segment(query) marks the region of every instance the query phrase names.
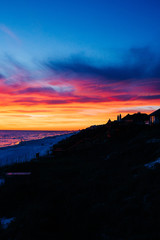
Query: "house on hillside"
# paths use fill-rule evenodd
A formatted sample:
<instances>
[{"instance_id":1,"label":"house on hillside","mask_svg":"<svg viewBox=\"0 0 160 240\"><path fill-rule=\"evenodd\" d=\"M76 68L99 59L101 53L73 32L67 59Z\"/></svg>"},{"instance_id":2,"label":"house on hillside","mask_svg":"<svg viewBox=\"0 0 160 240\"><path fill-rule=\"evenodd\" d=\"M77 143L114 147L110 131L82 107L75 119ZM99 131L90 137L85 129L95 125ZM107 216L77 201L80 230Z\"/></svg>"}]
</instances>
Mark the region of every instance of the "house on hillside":
<instances>
[{"instance_id":1,"label":"house on hillside","mask_svg":"<svg viewBox=\"0 0 160 240\"><path fill-rule=\"evenodd\" d=\"M150 119L149 115L143 113L137 112L139 113L131 114L133 115L127 114L123 119L122 117L122 122L126 124L134 124L143 125L149 123L149 119Z\"/></svg>"},{"instance_id":2,"label":"house on hillside","mask_svg":"<svg viewBox=\"0 0 160 240\"><path fill-rule=\"evenodd\" d=\"M119 115L117 115L117 122L120 122L121 120L121 114Z\"/></svg>"},{"instance_id":3,"label":"house on hillside","mask_svg":"<svg viewBox=\"0 0 160 240\"><path fill-rule=\"evenodd\" d=\"M150 124L160 124L160 109L157 110L150 114Z\"/></svg>"}]
</instances>

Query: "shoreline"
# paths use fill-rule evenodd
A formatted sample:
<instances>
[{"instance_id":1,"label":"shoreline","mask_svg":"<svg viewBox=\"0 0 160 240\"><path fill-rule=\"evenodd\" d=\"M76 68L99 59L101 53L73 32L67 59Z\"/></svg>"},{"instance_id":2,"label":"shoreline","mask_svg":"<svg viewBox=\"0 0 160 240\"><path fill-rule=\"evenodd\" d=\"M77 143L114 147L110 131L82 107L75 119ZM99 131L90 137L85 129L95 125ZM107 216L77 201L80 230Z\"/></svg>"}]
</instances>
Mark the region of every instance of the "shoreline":
<instances>
[{"instance_id":1,"label":"shoreline","mask_svg":"<svg viewBox=\"0 0 160 240\"><path fill-rule=\"evenodd\" d=\"M27 145L33 142L37 142L49 139L51 139L61 136L69 135L70 134L76 133L79 131L74 131L76 132L72 132L64 134L60 134L53 136L44 137L39 139L25 140L22 141L16 144L11 145L7 146L4 146L0 147L0 150L12 148L14 148L18 146L22 146Z\"/></svg>"},{"instance_id":2,"label":"shoreline","mask_svg":"<svg viewBox=\"0 0 160 240\"><path fill-rule=\"evenodd\" d=\"M78 132L73 132L71 133L47 137L41 138L43 139L38 139L26 141L24 141L18 144L10 146L2 147L0 149L0 167L6 166L7 165L11 165L15 163L20 163L30 161L35 158L37 153L40 156L44 156L50 154L50 151L53 146L62 140L63 140L77 133Z\"/></svg>"},{"instance_id":3,"label":"shoreline","mask_svg":"<svg viewBox=\"0 0 160 240\"><path fill-rule=\"evenodd\" d=\"M30 141L35 140L39 140L48 137L52 137L67 134L74 132L77 132L75 131L48 131L48 133L45 131L17 131L16 130L12 132L13 131L8 131L8 133L5 129L4 131L0 131L0 149L5 147L9 147L17 145L22 142ZM30 133L28 134L27 132L28 132ZM19 133L20 132L22 133Z\"/></svg>"}]
</instances>

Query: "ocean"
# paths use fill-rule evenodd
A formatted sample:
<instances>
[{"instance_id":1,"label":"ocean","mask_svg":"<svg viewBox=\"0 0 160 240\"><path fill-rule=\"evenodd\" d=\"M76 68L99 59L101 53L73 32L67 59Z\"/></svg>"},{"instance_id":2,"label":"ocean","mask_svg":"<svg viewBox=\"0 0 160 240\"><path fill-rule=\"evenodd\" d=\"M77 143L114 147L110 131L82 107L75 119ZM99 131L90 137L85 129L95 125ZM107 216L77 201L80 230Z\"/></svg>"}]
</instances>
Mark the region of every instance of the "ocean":
<instances>
[{"instance_id":1,"label":"ocean","mask_svg":"<svg viewBox=\"0 0 160 240\"><path fill-rule=\"evenodd\" d=\"M47 137L49 137L61 135L70 133L72 131L32 131L14 130L0 130L0 147L5 147L19 144L22 141L27 141L41 139Z\"/></svg>"}]
</instances>

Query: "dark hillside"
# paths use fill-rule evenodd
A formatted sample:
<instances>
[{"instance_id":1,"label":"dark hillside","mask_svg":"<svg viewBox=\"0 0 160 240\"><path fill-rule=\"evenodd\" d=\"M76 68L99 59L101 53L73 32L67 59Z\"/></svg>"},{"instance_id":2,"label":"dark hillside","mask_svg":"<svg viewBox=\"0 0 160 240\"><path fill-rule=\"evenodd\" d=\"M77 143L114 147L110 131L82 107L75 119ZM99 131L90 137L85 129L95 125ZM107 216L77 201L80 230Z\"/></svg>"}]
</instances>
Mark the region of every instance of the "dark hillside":
<instances>
[{"instance_id":1,"label":"dark hillside","mask_svg":"<svg viewBox=\"0 0 160 240\"><path fill-rule=\"evenodd\" d=\"M31 177L19 179L16 177L6 179L6 184L0 188L0 212L1 216L16 217L16 221L11 224L7 230L1 229L0 239L22 240L41 239L68 239L123 240L142 240L160 239L160 232L159 228L160 218L160 167L157 163L154 168L150 169L143 165L153 161L160 157L160 127L135 125L123 126L116 122L109 124L86 129L54 146L53 151L53 156L42 158L37 162L33 161L30 163L12 166L1 170L2 174L8 171L32 171Z\"/></svg>"}]
</instances>

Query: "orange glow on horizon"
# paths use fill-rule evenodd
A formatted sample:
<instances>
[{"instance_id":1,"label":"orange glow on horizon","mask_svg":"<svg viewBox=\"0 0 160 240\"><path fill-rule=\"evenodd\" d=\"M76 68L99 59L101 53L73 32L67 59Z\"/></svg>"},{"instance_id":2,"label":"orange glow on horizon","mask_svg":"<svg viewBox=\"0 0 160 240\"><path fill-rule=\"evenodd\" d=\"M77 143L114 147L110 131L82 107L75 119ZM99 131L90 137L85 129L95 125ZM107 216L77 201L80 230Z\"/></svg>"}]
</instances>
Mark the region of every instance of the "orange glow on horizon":
<instances>
[{"instance_id":1,"label":"orange glow on horizon","mask_svg":"<svg viewBox=\"0 0 160 240\"><path fill-rule=\"evenodd\" d=\"M96 125L105 124L109 119L116 120L117 114L121 113L122 117L129 113L139 112L139 106L145 109L146 103L141 102L130 102L126 103L122 102L113 102L111 103L83 103L75 104L77 103L70 104L54 106L42 106L44 105L26 107L21 105L0 107L1 112L0 125L0 130L63 130L76 130L83 129L92 125ZM142 112L151 113L155 109L148 111L140 111ZM156 103L153 102L154 107Z\"/></svg>"},{"instance_id":2,"label":"orange glow on horizon","mask_svg":"<svg viewBox=\"0 0 160 240\"><path fill-rule=\"evenodd\" d=\"M16 75L11 77L15 80L11 83L6 82L6 79L1 79L0 84L0 129L3 130L76 130L83 129L92 125L96 125L105 124L109 119L114 120L117 118L117 114L121 113L122 117L129 113L137 112L139 111L149 113L159 108L160 102L159 93L157 89L152 88L152 82L140 85L128 82L110 83L108 84L104 83L98 84L97 80L91 79L83 81L77 79L69 81L69 82L65 80L43 79L35 81L24 81Z\"/></svg>"}]
</instances>

